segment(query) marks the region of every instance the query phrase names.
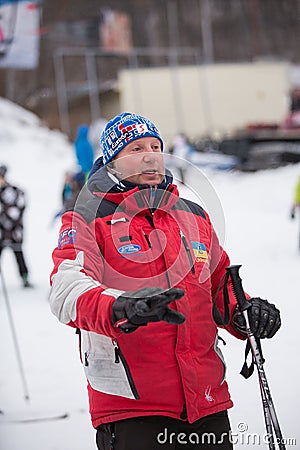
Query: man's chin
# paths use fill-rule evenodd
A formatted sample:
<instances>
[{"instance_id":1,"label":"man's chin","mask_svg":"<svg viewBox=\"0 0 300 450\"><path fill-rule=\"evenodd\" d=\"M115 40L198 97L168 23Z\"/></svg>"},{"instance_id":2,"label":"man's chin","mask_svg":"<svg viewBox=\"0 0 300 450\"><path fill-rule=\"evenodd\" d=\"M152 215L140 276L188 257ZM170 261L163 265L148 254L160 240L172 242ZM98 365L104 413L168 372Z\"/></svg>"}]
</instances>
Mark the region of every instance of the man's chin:
<instances>
[{"instance_id":1,"label":"man's chin","mask_svg":"<svg viewBox=\"0 0 300 450\"><path fill-rule=\"evenodd\" d=\"M159 184L163 181L164 178L165 177L160 174L143 174L140 176L140 180L139 184L147 184L145 185L155 186Z\"/></svg>"},{"instance_id":2,"label":"man's chin","mask_svg":"<svg viewBox=\"0 0 300 450\"><path fill-rule=\"evenodd\" d=\"M164 179L164 175L155 173L157 174L141 174L137 176L130 176L124 179L127 180L127 181L137 185L144 185L155 186L161 183Z\"/></svg>"}]
</instances>

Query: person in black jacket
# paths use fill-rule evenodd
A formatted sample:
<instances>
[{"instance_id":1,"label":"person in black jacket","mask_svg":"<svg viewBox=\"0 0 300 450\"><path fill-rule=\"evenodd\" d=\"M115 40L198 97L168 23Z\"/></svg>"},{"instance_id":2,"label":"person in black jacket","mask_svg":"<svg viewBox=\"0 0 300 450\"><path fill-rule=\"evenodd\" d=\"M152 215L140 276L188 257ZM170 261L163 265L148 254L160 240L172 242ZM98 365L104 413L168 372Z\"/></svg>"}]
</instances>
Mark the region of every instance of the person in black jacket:
<instances>
[{"instance_id":1,"label":"person in black jacket","mask_svg":"<svg viewBox=\"0 0 300 450\"><path fill-rule=\"evenodd\" d=\"M11 248L15 256L18 267L19 273L22 279L23 287L32 287L28 279L28 268L24 256L22 247L23 241L23 216L26 205L24 192L19 188L9 183L6 179L7 166L1 164L0 169L0 256L4 248Z\"/></svg>"}]
</instances>

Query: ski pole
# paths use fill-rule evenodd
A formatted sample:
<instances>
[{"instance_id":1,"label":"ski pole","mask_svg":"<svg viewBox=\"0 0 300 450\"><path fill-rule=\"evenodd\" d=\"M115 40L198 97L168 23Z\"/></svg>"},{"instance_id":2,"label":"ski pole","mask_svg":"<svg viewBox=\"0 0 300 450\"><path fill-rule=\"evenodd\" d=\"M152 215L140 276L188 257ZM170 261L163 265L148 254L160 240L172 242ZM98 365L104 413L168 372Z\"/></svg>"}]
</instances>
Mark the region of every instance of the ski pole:
<instances>
[{"instance_id":1,"label":"ski pole","mask_svg":"<svg viewBox=\"0 0 300 450\"><path fill-rule=\"evenodd\" d=\"M265 422L269 440L268 443L270 450L275 450L274 437L274 432L276 437L276 442L280 450L285 450L286 448L283 443L284 441L275 409L267 379L263 365L264 362L260 348L251 329L247 310L252 306L247 300L242 285L242 281L239 274L240 265L232 265L226 268L226 270L229 274L231 278L234 294L245 320L247 337L251 349L253 360L257 368L259 381L261 392Z\"/></svg>"},{"instance_id":2,"label":"ski pole","mask_svg":"<svg viewBox=\"0 0 300 450\"><path fill-rule=\"evenodd\" d=\"M269 441L268 443L269 447L270 450L275 450L274 438L272 425L272 421L270 413L268 406L268 401L260 379L259 378L259 383L262 400L264 416L265 421L265 425Z\"/></svg>"},{"instance_id":3,"label":"ski pole","mask_svg":"<svg viewBox=\"0 0 300 450\"><path fill-rule=\"evenodd\" d=\"M7 290L5 281L2 269L0 264L0 274L3 294L5 301L10 326L14 344L16 356L23 387L24 398L28 403L30 400L29 391L24 369L17 337L16 330L11 309Z\"/></svg>"}]
</instances>

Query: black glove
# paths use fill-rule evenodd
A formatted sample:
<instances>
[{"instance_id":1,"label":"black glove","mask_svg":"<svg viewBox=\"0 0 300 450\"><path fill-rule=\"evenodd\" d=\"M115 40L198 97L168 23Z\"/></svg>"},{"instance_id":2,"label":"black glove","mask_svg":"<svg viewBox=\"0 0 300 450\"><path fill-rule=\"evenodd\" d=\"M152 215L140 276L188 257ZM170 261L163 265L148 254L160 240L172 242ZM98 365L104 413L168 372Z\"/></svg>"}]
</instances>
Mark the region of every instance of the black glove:
<instances>
[{"instance_id":1,"label":"black glove","mask_svg":"<svg viewBox=\"0 0 300 450\"><path fill-rule=\"evenodd\" d=\"M247 309L249 320L251 330L256 338L272 338L279 329L281 325L280 313L278 309L272 304L267 301L260 298L251 298L248 300L252 306ZM236 330L242 334L246 335L246 329L245 320L242 313L239 308L239 306L237 306L233 314L232 321Z\"/></svg>"},{"instance_id":2,"label":"black glove","mask_svg":"<svg viewBox=\"0 0 300 450\"><path fill-rule=\"evenodd\" d=\"M185 320L184 315L169 308L168 304L180 298L184 295L184 290L177 288L172 288L165 290L157 287L155 288L145 288L131 292L125 292L114 301L112 308L113 314L112 318L114 325L120 328L123 332L128 333L134 331L140 326L144 326L151 322L164 321L171 324L182 324Z\"/></svg>"}]
</instances>

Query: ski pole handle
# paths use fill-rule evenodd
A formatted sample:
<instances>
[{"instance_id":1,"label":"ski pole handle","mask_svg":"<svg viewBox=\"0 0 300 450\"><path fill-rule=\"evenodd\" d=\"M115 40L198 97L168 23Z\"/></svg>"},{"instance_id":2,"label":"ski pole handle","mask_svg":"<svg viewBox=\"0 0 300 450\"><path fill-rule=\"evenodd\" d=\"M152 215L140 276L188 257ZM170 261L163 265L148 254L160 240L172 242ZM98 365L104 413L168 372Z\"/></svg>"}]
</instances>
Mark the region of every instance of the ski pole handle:
<instances>
[{"instance_id":1,"label":"ski pole handle","mask_svg":"<svg viewBox=\"0 0 300 450\"><path fill-rule=\"evenodd\" d=\"M247 300L242 284L242 280L239 274L239 270L241 266L242 265L232 265L228 267L227 266L226 270L229 274L231 278L232 282L233 290L237 301L241 311L246 311L249 307L250 309L251 305Z\"/></svg>"}]
</instances>

